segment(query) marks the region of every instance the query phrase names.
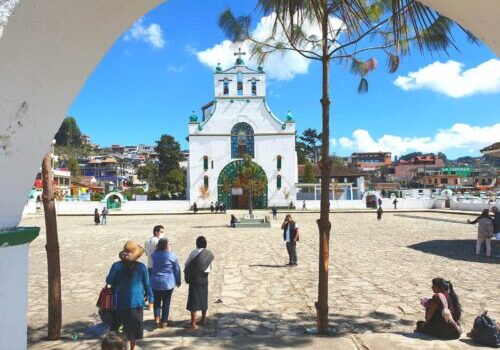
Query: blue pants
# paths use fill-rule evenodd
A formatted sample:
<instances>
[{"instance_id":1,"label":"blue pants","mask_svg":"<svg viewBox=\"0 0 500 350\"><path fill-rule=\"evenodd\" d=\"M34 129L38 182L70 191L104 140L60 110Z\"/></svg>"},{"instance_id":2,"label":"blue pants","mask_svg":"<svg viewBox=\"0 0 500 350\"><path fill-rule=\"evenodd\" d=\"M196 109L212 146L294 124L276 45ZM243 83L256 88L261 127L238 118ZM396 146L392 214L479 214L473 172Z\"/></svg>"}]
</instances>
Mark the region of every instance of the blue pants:
<instances>
[{"instance_id":1,"label":"blue pants","mask_svg":"<svg viewBox=\"0 0 500 350\"><path fill-rule=\"evenodd\" d=\"M154 316L159 318L160 314L160 308L161 310L161 322L167 322L169 314L170 305L173 289L168 290L153 290L154 298Z\"/></svg>"}]
</instances>

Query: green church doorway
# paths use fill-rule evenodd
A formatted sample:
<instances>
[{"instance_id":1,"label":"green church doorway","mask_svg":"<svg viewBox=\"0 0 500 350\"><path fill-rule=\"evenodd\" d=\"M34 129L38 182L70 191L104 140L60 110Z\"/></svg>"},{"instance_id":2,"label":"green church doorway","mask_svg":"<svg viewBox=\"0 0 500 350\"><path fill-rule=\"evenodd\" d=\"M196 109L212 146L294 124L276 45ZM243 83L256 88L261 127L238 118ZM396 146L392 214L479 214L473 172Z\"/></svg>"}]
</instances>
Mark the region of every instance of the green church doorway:
<instances>
[{"instance_id":1,"label":"green church doorway","mask_svg":"<svg viewBox=\"0 0 500 350\"><path fill-rule=\"evenodd\" d=\"M218 203L224 202L228 209L248 209L248 193L244 191L239 184L239 170L244 160L235 160L224 167L220 173L218 179ZM253 209L265 209L268 205L268 197L267 178L263 169L259 165L255 163L266 180L266 185L264 191L258 196L253 195Z\"/></svg>"}]
</instances>

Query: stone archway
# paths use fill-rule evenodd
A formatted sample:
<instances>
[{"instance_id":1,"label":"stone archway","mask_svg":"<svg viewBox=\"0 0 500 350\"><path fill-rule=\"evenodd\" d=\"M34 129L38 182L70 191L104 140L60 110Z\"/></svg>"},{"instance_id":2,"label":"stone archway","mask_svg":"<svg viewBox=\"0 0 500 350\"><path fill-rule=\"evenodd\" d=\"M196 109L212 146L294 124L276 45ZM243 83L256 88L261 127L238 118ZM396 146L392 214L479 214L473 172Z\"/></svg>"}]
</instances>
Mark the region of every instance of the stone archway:
<instances>
[{"instance_id":1,"label":"stone archway","mask_svg":"<svg viewBox=\"0 0 500 350\"><path fill-rule=\"evenodd\" d=\"M101 203L104 203L108 209L120 209L123 203L127 201L127 199L119 192L109 192L101 201Z\"/></svg>"},{"instance_id":2,"label":"stone archway","mask_svg":"<svg viewBox=\"0 0 500 350\"><path fill-rule=\"evenodd\" d=\"M44 155L50 148L50 141L57 131L71 104L87 79L110 47L134 22L164 0L54 0L41 2L37 0L0 1L0 114L0 170L0 181L4 184L0 198L0 281L0 310L10 317L0 317L0 349L26 349L27 345L28 258L29 242L37 236L39 228L16 228L20 221L28 193Z\"/></svg>"},{"instance_id":3,"label":"stone archway","mask_svg":"<svg viewBox=\"0 0 500 350\"><path fill-rule=\"evenodd\" d=\"M217 187L218 193L218 202L225 202L227 209L247 209L248 199L246 194L240 188L234 187L235 183L235 180L237 180L239 168L243 162L243 160L236 160L229 163L223 168L218 177ZM260 170L266 180L266 187L262 194L253 198L253 209L263 209L268 207L268 198L267 177L263 169L256 163Z\"/></svg>"},{"instance_id":4,"label":"stone archway","mask_svg":"<svg viewBox=\"0 0 500 350\"><path fill-rule=\"evenodd\" d=\"M10 318L0 318L0 348L26 349L27 263L29 242L36 237L36 228L15 228L20 221L27 193L31 185L44 154L48 151L50 140L56 132L68 109L86 80L113 42L135 21L164 0L50 0L42 3L38 0L12 0L1 2L2 10L8 9L6 17L9 24L0 23L0 168L4 170L0 174L0 181L4 184L0 198L0 244L2 251L0 255L0 296L0 309ZM500 7L496 0L488 0L481 4L465 0L420 0L458 21L488 43L498 53L500 49L498 43L498 11Z\"/></svg>"}]
</instances>

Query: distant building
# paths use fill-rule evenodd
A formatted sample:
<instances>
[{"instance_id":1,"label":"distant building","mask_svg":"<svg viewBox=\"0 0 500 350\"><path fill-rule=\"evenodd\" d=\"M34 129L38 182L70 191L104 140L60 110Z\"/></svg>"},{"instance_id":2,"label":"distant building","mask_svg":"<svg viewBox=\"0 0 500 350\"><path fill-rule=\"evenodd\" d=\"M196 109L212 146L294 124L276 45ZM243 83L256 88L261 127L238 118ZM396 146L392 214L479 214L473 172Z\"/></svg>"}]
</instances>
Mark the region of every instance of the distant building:
<instances>
[{"instance_id":1,"label":"distant building","mask_svg":"<svg viewBox=\"0 0 500 350\"><path fill-rule=\"evenodd\" d=\"M112 182L116 188L121 189L123 188L124 182L128 180L127 171L122 163L118 162L116 158L112 157L109 157L103 160L99 160L95 159L88 162L82 169L82 174L85 176L93 176L98 182L102 182L107 183Z\"/></svg>"},{"instance_id":2,"label":"distant building","mask_svg":"<svg viewBox=\"0 0 500 350\"><path fill-rule=\"evenodd\" d=\"M382 166L390 166L392 161L391 152L364 152L360 153L353 153L349 159L349 163L358 168L364 171L374 171L378 169Z\"/></svg>"},{"instance_id":3,"label":"distant building","mask_svg":"<svg viewBox=\"0 0 500 350\"><path fill-rule=\"evenodd\" d=\"M115 145L111 145L111 149L113 153L116 153L120 154L124 152L124 147L120 145L114 144Z\"/></svg>"},{"instance_id":4,"label":"distant building","mask_svg":"<svg viewBox=\"0 0 500 350\"><path fill-rule=\"evenodd\" d=\"M56 168L52 169L53 177L53 185L60 189L66 195L71 195L71 172L66 168ZM37 175L33 187L37 189L42 189L43 186L42 181L41 170Z\"/></svg>"},{"instance_id":5,"label":"distant building","mask_svg":"<svg viewBox=\"0 0 500 350\"><path fill-rule=\"evenodd\" d=\"M91 145L91 141L90 136L85 134L81 134L80 138L81 140L82 145Z\"/></svg>"},{"instance_id":6,"label":"distant building","mask_svg":"<svg viewBox=\"0 0 500 350\"><path fill-rule=\"evenodd\" d=\"M493 144L482 149L481 148L481 153L486 156L492 156L490 157L500 158L500 142L497 142Z\"/></svg>"},{"instance_id":7,"label":"distant building","mask_svg":"<svg viewBox=\"0 0 500 350\"><path fill-rule=\"evenodd\" d=\"M388 177L392 180L401 181L410 181L413 177L412 172L419 171L424 171L433 169L440 170L440 168L444 167L445 163L443 159L437 156L433 155L426 156L417 156L408 161L400 160L393 166L391 171Z\"/></svg>"}]
</instances>

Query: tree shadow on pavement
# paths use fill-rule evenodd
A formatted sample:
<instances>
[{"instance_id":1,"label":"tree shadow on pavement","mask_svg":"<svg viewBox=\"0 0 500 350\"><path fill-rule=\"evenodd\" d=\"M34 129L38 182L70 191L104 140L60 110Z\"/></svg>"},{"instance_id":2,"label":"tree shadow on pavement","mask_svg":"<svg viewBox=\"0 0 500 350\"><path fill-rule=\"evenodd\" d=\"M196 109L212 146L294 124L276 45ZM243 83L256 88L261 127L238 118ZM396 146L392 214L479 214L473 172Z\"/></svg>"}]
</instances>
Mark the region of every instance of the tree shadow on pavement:
<instances>
[{"instance_id":1,"label":"tree shadow on pavement","mask_svg":"<svg viewBox=\"0 0 500 350\"><path fill-rule=\"evenodd\" d=\"M483 255L475 256L475 248L476 240L432 240L411 245L407 247L425 253L444 257L455 260L493 264L500 264L500 259L494 257L488 258ZM492 255L498 254L498 252L493 251Z\"/></svg>"},{"instance_id":2,"label":"tree shadow on pavement","mask_svg":"<svg viewBox=\"0 0 500 350\"><path fill-rule=\"evenodd\" d=\"M382 312L372 312L363 316L345 315L333 313L330 314L330 324L335 330L336 335L340 335L345 336L351 334L359 334L367 332L376 333L395 333L394 328L399 328L402 326L409 327L415 324L416 320L404 318L400 318L400 316Z\"/></svg>"}]
</instances>

